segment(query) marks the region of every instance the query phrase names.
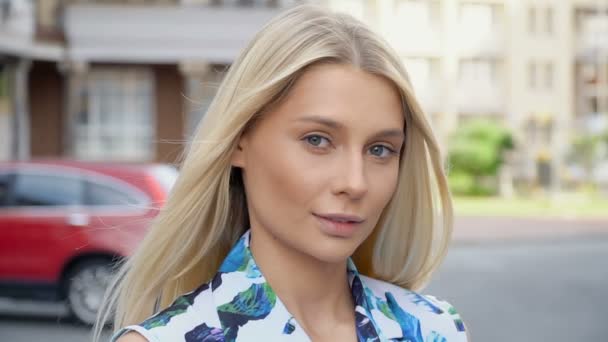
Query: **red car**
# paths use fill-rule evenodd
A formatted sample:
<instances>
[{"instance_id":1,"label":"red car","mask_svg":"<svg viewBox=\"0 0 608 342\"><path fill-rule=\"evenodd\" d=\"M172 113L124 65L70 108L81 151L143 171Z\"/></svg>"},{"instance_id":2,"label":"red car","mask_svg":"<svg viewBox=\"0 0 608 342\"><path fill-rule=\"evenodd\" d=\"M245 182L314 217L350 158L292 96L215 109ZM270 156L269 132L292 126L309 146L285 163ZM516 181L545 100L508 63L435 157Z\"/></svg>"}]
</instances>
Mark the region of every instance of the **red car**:
<instances>
[{"instance_id":1,"label":"red car","mask_svg":"<svg viewBox=\"0 0 608 342\"><path fill-rule=\"evenodd\" d=\"M115 261L130 255L145 233L151 219L157 214L177 176L177 170L171 166L160 164L119 164L48 160L50 161L0 162L0 296L36 299L66 301L73 316L84 323L93 324Z\"/></svg>"}]
</instances>

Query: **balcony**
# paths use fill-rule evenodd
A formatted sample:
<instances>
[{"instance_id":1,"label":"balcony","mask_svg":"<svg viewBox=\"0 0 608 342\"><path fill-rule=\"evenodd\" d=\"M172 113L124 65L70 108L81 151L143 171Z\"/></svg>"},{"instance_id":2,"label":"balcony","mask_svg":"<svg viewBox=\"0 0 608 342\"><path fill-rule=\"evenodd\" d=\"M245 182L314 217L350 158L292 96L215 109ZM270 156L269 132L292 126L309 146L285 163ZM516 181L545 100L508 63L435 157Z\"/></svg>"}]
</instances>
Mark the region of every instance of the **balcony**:
<instances>
[{"instance_id":1,"label":"balcony","mask_svg":"<svg viewBox=\"0 0 608 342\"><path fill-rule=\"evenodd\" d=\"M34 31L34 10L33 3L24 1L7 2L7 6L1 9L0 18L0 50L2 54L34 59L51 60L58 60L61 58L62 48L56 44L47 44L36 41Z\"/></svg>"},{"instance_id":2,"label":"balcony","mask_svg":"<svg viewBox=\"0 0 608 342\"><path fill-rule=\"evenodd\" d=\"M504 48L506 41L505 26L505 10L503 5L496 3L470 1L472 2L461 2L459 10L459 17L458 26L455 32L459 55L463 57L501 57L504 53Z\"/></svg>"},{"instance_id":3,"label":"balcony","mask_svg":"<svg viewBox=\"0 0 608 342\"><path fill-rule=\"evenodd\" d=\"M69 43L68 54L71 59L93 62L174 63L185 60L202 60L212 63L230 63L253 37L255 33L282 9L269 7L181 6L149 6L97 5L77 4L66 8L65 17L65 34Z\"/></svg>"},{"instance_id":4,"label":"balcony","mask_svg":"<svg viewBox=\"0 0 608 342\"><path fill-rule=\"evenodd\" d=\"M505 54L506 38L503 30L496 28L488 31L479 29L473 30L462 28L458 30L458 54L462 57L473 57L500 58Z\"/></svg>"},{"instance_id":5,"label":"balcony","mask_svg":"<svg viewBox=\"0 0 608 342\"><path fill-rule=\"evenodd\" d=\"M504 113L506 110L506 96L503 87L495 82L460 82L457 87L456 96L456 102L459 112L463 113L479 115L488 115Z\"/></svg>"},{"instance_id":6,"label":"balcony","mask_svg":"<svg viewBox=\"0 0 608 342\"><path fill-rule=\"evenodd\" d=\"M580 30L577 31L575 41L576 55L579 60L593 61L596 57L598 53L608 53L608 16L594 15L596 16L589 16L582 19Z\"/></svg>"}]
</instances>

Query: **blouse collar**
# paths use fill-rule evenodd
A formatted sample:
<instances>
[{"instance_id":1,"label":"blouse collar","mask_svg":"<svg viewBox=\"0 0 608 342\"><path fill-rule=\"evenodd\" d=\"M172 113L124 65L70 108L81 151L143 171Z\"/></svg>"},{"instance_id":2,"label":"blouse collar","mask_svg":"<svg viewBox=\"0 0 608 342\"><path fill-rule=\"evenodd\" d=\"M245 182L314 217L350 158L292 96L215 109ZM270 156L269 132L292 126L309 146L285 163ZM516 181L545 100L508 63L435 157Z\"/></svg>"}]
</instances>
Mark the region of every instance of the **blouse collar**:
<instances>
[{"instance_id":1,"label":"blouse collar","mask_svg":"<svg viewBox=\"0 0 608 342\"><path fill-rule=\"evenodd\" d=\"M266 331L277 331L282 333L281 339L291 341L306 341L310 339L269 285L256 264L249 247L251 233L248 229L236 243L225 258L213 279L211 285L218 315L227 341L234 340L242 327L247 323L253 321L260 321ZM358 341L383 341L390 339L403 337L402 329L394 323L393 310L396 303L391 303L374 296L372 292L365 284L364 279L359 273L352 259L347 259L347 270L349 283L355 307L355 317Z\"/></svg>"}]
</instances>

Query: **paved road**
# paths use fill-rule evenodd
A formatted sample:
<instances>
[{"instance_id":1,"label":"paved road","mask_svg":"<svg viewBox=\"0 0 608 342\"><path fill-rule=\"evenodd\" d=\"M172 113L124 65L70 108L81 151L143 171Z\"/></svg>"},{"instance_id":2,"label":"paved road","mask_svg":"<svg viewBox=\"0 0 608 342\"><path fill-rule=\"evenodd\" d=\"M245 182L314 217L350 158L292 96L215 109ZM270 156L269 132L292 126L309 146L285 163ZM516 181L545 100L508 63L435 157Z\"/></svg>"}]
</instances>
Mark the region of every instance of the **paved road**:
<instances>
[{"instance_id":1,"label":"paved road","mask_svg":"<svg viewBox=\"0 0 608 342\"><path fill-rule=\"evenodd\" d=\"M448 300L457 308L469 326L474 342L551 341L555 342L586 341L608 341L608 234L583 234L573 235L569 233L541 237L525 235L507 239L486 238L482 239L457 238L457 242L452 248L445 263L428 288L423 291ZM89 329L72 325L57 317L66 312L62 306L39 303L16 302L0 299L0 341L23 342L28 341L89 341ZM517 227L521 232L539 227L537 221L532 224L527 227ZM507 227L513 226L505 223L497 223Z\"/></svg>"},{"instance_id":2,"label":"paved road","mask_svg":"<svg viewBox=\"0 0 608 342\"><path fill-rule=\"evenodd\" d=\"M33 316L29 315L17 315L12 313L0 315L0 341L23 342L43 341L47 342L74 342L91 341L91 334L88 328L71 324L56 318L56 315L52 316L42 315ZM0 301L1 312L13 311L7 307L11 306L4 301ZM56 306L49 306L45 304L41 306L56 308ZM109 335L105 334L105 340L109 340ZM58 312L63 311L60 309L54 309ZM13 310L17 312L22 310Z\"/></svg>"},{"instance_id":3,"label":"paved road","mask_svg":"<svg viewBox=\"0 0 608 342\"><path fill-rule=\"evenodd\" d=\"M423 291L446 299L454 305L469 326L473 342L549 341L558 342L581 341L608 341L608 236L590 238L564 239L525 242L462 244L453 247L446 261L427 289Z\"/></svg>"}]
</instances>

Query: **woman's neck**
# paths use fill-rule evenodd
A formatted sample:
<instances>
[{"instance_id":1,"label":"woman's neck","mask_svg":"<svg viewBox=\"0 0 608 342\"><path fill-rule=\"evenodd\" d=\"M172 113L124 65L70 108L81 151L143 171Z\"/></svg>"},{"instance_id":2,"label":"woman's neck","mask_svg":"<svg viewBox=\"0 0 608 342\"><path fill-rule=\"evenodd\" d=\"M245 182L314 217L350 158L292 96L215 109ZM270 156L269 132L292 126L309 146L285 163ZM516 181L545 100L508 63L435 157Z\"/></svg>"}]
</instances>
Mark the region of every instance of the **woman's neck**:
<instances>
[{"instance_id":1,"label":"woman's neck","mask_svg":"<svg viewBox=\"0 0 608 342\"><path fill-rule=\"evenodd\" d=\"M336 263L329 263L321 261L287 246L263 229L252 229L250 248L256 263L273 290L302 327L310 333L313 329L321 335L326 330L341 324L349 325L354 322L354 305L348 281L346 260Z\"/></svg>"}]
</instances>

